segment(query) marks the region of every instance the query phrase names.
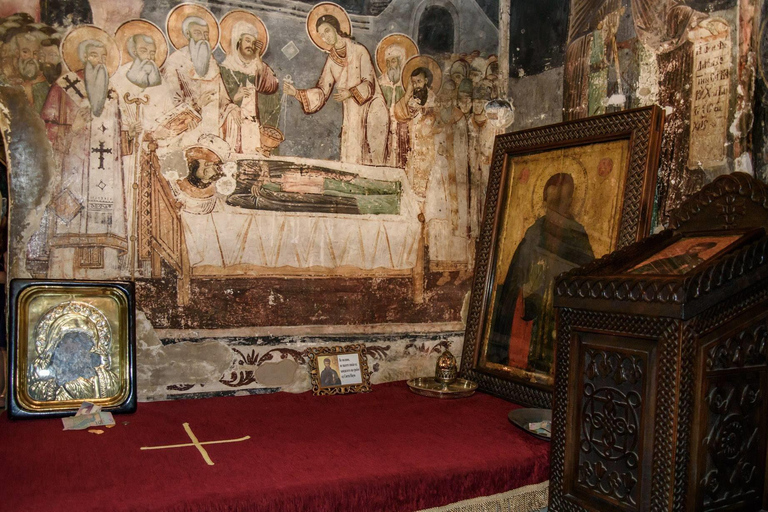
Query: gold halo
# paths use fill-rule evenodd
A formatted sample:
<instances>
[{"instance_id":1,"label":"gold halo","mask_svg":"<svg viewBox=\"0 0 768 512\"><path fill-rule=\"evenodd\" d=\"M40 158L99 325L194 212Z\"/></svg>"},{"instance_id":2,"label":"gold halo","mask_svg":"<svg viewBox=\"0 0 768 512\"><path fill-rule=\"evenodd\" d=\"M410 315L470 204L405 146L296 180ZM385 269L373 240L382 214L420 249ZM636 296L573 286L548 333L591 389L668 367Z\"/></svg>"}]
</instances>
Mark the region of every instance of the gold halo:
<instances>
[{"instance_id":1,"label":"gold halo","mask_svg":"<svg viewBox=\"0 0 768 512\"><path fill-rule=\"evenodd\" d=\"M269 35L266 27L259 17L249 12L242 10L234 10L229 12L221 19L220 26L220 45L225 54L229 54L231 50L231 35L234 25L238 22L242 21L253 25L257 30L257 39L262 43L261 56L265 55L269 42Z\"/></svg>"},{"instance_id":2,"label":"gold halo","mask_svg":"<svg viewBox=\"0 0 768 512\"><path fill-rule=\"evenodd\" d=\"M116 42L110 35L100 28L92 25L80 25L69 31L61 43L61 53L64 61L70 71L75 72L81 71L84 67L84 63L80 61L78 51L80 43L89 39L94 39L104 44L107 49L107 61L106 65L109 75L112 76L120 65L120 54Z\"/></svg>"},{"instance_id":3,"label":"gold halo","mask_svg":"<svg viewBox=\"0 0 768 512\"><path fill-rule=\"evenodd\" d=\"M407 35L399 33L394 33L388 35L381 40L377 46L375 53L376 63L381 74L386 73L386 62L385 58L387 49L395 44L402 46L405 52L405 57L404 61L406 62L413 57L419 54L419 50L415 42Z\"/></svg>"},{"instance_id":4,"label":"gold halo","mask_svg":"<svg viewBox=\"0 0 768 512\"><path fill-rule=\"evenodd\" d=\"M178 50L188 45L188 40L182 31L183 21L190 16L196 16L201 18L207 22L209 29L209 43L213 52L219 41L219 26L217 20L209 10L197 4L183 3L177 6L168 13L166 24L166 29L170 41L174 48Z\"/></svg>"},{"instance_id":5,"label":"gold halo","mask_svg":"<svg viewBox=\"0 0 768 512\"><path fill-rule=\"evenodd\" d=\"M432 85L430 89L433 93L437 93L439 91L442 84L442 71L440 66L434 58L424 55L418 55L408 60L403 68L402 77L410 77L412 72L419 67L425 67L431 71L433 76Z\"/></svg>"},{"instance_id":6,"label":"gold halo","mask_svg":"<svg viewBox=\"0 0 768 512\"><path fill-rule=\"evenodd\" d=\"M568 156L564 156L563 159L571 160L572 166L560 165L551 165L547 171L538 175L531 192L530 203L534 209L545 209L543 198L545 184L553 175L563 172L567 173L573 178L574 184L574 188L571 212L577 220L583 219L584 209L589 185L589 181L587 169L578 159Z\"/></svg>"},{"instance_id":7,"label":"gold halo","mask_svg":"<svg viewBox=\"0 0 768 512\"><path fill-rule=\"evenodd\" d=\"M331 2L323 2L315 6L308 14L306 27L308 35L314 44L323 51L330 52L331 47L324 42L317 31L316 24L318 19L326 14L334 16L339 22L341 31L351 35L352 33L351 23L347 12L340 6Z\"/></svg>"},{"instance_id":8,"label":"gold halo","mask_svg":"<svg viewBox=\"0 0 768 512\"><path fill-rule=\"evenodd\" d=\"M132 19L121 24L116 31L115 36L115 40L122 57L121 62L124 64L132 61L133 59L128 52L127 47L127 41L136 34L146 34L154 39L156 46L156 55L154 61L159 68L164 64L168 54L168 45L165 36L159 27L148 21L141 19Z\"/></svg>"}]
</instances>

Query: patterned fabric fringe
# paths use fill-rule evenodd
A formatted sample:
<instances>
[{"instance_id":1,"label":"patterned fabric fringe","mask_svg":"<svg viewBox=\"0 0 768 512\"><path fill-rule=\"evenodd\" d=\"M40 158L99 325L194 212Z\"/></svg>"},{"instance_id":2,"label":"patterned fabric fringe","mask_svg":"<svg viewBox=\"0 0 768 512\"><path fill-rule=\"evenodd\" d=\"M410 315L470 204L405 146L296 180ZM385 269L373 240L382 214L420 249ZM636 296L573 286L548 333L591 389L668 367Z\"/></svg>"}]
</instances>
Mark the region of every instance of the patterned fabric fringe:
<instances>
[{"instance_id":1,"label":"patterned fabric fringe","mask_svg":"<svg viewBox=\"0 0 768 512\"><path fill-rule=\"evenodd\" d=\"M548 505L549 480L538 484L533 484L495 495L475 498L443 506L420 511L421 512L531 512L543 509Z\"/></svg>"}]
</instances>

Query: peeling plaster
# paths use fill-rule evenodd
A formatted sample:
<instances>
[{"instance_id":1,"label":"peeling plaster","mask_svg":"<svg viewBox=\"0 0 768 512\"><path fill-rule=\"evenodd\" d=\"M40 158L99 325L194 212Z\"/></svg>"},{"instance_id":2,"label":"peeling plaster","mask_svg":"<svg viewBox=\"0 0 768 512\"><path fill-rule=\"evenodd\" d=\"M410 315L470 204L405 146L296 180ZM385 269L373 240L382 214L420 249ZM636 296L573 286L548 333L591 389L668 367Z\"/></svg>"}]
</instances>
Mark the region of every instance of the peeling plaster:
<instances>
[{"instance_id":1,"label":"peeling plaster","mask_svg":"<svg viewBox=\"0 0 768 512\"><path fill-rule=\"evenodd\" d=\"M232 350L222 341L185 342L169 345L163 345L143 312L137 311L136 318L138 395L140 401L152 400L165 398L168 382L177 382L200 385L217 384L220 378L232 366Z\"/></svg>"},{"instance_id":2,"label":"peeling plaster","mask_svg":"<svg viewBox=\"0 0 768 512\"><path fill-rule=\"evenodd\" d=\"M52 188L54 163L51 146L46 135L45 127L40 117L30 106L21 90L0 83L0 105L4 105L3 114L0 118L0 129L3 133L8 155L9 181L8 185L11 198L9 205L9 262L8 275L15 277L30 277L25 268L25 252L26 242L38 228L43 217L45 209L43 205L48 204ZM23 168L26 172L15 172Z\"/></svg>"},{"instance_id":3,"label":"peeling plaster","mask_svg":"<svg viewBox=\"0 0 768 512\"><path fill-rule=\"evenodd\" d=\"M314 337L289 336L254 338L207 338L201 341L184 341L163 345L153 332L148 331L146 318L142 316L142 341L138 352L140 400L157 400L227 394L248 394L278 391L300 393L311 389L308 365L307 350L313 347L365 342L368 352L368 362L373 384L433 375L438 356L448 349L460 360L464 333L415 334L399 337L389 335ZM204 356L208 362L215 362L215 369L183 363ZM172 375L164 373L164 366L170 364ZM179 373L186 368L187 374Z\"/></svg>"}]
</instances>

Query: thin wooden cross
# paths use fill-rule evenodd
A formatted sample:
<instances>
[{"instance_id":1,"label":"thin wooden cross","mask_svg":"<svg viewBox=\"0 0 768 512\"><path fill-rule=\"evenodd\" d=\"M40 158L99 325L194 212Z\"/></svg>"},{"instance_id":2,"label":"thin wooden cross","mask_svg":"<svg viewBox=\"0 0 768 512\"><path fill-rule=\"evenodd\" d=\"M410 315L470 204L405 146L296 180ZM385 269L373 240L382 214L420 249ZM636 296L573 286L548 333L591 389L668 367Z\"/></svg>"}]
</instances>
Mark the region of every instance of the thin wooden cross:
<instances>
[{"instance_id":1,"label":"thin wooden cross","mask_svg":"<svg viewBox=\"0 0 768 512\"><path fill-rule=\"evenodd\" d=\"M175 448L195 446L198 450L207 464L210 465L214 465L214 463L209 456L203 445L218 444L238 442L244 441L250 439L250 436L234 439L230 439L214 441L200 442L192 431L188 423L183 423L183 426L187 434L192 442L183 444L169 445L159 446L141 447L140 450L149 450Z\"/></svg>"}]
</instances>

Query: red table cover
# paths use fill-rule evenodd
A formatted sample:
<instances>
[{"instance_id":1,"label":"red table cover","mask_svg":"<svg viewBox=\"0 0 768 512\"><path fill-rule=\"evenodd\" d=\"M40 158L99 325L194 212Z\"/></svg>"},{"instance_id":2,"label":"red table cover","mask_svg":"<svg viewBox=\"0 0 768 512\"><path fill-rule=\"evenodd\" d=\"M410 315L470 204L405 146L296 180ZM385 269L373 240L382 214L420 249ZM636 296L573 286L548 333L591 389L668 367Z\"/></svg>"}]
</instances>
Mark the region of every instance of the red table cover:
<instances>
[{"instance_id":1,"label":"red table cover","mask_svg":"<svg viewBox=\"0 0 768 512\"><path fill-rule=\"evenodd\" d=\"M134 415L114 415L117 425L98 435L85 431L62 431L61 419L10 421L4 412L0 418L0 510L17 511L61 510L220 511L407 511L433 507L480 496L490 495L547 480L549 469L549 443L534 438L508 422L507 414L515 405L484 394L457 400L430 399L410 393L404 381L374 386L371 393L330 397L283 393L264 395L142 403ZM208 466L195 446L144 451L140 447L191 443L182 423L186 423L200 442L249 437L246 441L204 446L214 464Z\"/></svg>"}]
</instances>

